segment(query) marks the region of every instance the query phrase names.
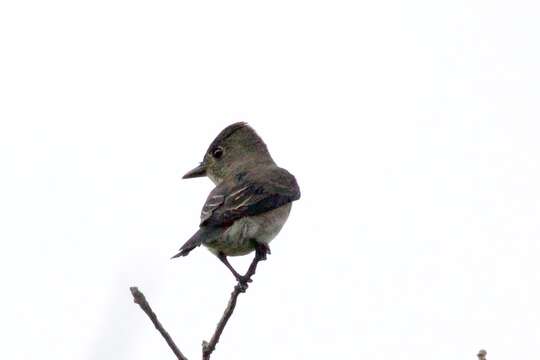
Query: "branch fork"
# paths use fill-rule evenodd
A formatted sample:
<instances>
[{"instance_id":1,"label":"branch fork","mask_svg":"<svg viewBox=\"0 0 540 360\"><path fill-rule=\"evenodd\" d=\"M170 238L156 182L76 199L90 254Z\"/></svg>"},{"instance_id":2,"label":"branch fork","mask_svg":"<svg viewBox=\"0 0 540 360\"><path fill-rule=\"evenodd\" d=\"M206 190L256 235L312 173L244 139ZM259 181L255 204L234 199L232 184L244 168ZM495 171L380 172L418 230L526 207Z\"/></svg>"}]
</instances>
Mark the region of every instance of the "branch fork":
<instances>
[{"instance_id":1,"label":"branch fork","mask_svg":"<svg viewBox=\"0 0 540 360\"><path fill-rule=\"evenodd\" d=\"M248 283L252 281L252 277L255 273L259 262L266 259L266 254L256 250L256 254L245 275L240 278L232 291L227 305L221 318L218 323L210 341L202 341L202 360L210 360L211 355L214 351L228 321L232 315L236 306L238 296L246 291L248 287ZM129 287L134 301L143 310L150 319L154 326L165 340L172 351L178 360L188 360L188 358L182 353L158 319L144 295L137 287Z\"/></svg>"}]
</instances>

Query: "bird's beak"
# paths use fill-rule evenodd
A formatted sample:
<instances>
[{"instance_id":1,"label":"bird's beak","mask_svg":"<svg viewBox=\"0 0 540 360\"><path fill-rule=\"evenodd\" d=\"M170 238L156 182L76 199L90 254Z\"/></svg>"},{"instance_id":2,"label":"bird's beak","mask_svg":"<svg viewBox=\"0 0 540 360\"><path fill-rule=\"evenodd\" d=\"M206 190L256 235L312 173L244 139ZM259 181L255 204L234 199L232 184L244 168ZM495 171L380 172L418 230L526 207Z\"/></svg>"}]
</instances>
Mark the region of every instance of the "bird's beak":
<instances>
[{"instance_id":1,"label":"bird's beak","mask_svg":"<svg viewBox=\"0 0 540 360\"><path fill-rule=\"evenodd\" d=\"M202 177L206 176L206 166L204 163L200 163L199 165L185 174L182 178L183 179L187 179L191 178Z\"/></svg>"}]
</instances>

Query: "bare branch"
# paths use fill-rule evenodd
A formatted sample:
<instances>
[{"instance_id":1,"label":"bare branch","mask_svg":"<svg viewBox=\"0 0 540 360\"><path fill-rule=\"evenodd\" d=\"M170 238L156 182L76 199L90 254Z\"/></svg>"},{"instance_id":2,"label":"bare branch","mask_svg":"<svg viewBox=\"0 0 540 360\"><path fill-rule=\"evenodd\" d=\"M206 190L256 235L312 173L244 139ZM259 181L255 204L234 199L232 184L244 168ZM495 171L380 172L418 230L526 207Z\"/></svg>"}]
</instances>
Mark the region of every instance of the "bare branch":
<instances>
[{"instance_id":1,"label":"bare branch","mask_svg":"<svg viewBox=\"0 0 540 360\"><path fill-rule=\"evenodd\" d=\"M226 326L235 309L237 301L239 295L247 290L251 277L255 274L258 263L263 260L266 260L266 250L261 252L257 251L255 256L247 272L243 277L243 281L238 282L235 286L231 294L227 305L221 318L218 323L209 343L203 340L202 347L202 360L210 360L211 355L215 349ZM134 301L147 315L151 320L155 327L160 333L176 356L178 360L188 360L181 352L165 329L163 327L147 301L143 293L139 291L137 287L131 287L130 290L133 296ZM486 360L487 351L482 349L477 354L479 360Z\"/></svg>"},{"instance_id":2,"label":"bare branch","mask_svg":"<svg viewBox=\"0 0 540 360\"><path fill-rule=\"evenodd\" d=\"M212 337L210 341L211 342L203 341L202 346L202 360L209 360L211 355L215 348L225 327L235 308L238 296L247 290L248 285L247 284L251 279L251 277L255 274L258 263L262 260L266 259L266 254L257 252L248 270L244 276L245 281L236 285L231 294L229 301Z\"/></svg>"},{"instance_id":3,"label":"bare branch","mask_svg":"<svg viewBox=\"0 0 540 360\"><path fill-rule=\"evenodd\" d=\"M245 287L239 284L237 284L234 288L230 298L227 306L222 316L210 341L211 342L203 341L202 346L203 360L209 360L211 354L215 349L216 345L219 341L221 335L227 323L233 312L236 305L237 299L240 293L245 291Z\"/></svg>"},{"instance_id":4,"label":"bare branch","mask_svg":"<svg viewBox=\"0 0 540 360\"><path fill-rule=\"evenodd\" d=\"M137 287L130 287L131 292L135 303L139 305L141 309L145 312L152 322L156 328L164 338L171 349L176 356L178 360L188 360L182 353L178 348L168 333L163 327L157 318L156 314L153 311L146 299L143 293L139 291Z\"/></svg>"},{"instance_id":5,"label":"bare branch","mask_svg":"<svg viewBox=\"0 0 540 360\"><path fill-rule=\"evenodd\" d=\"M259 245L256 249L256 254L246 273L237 284L234 288L224 312L218 324L214 333L211 338L210 342L203 341L202 346L202 360L209 360L211 355L214 350L229 319L232 315L236 305L238 296L247 290L249 281L251 283L251 277L255 274L258 263L263 260L266 260L266 255L269 251L267 245ZM177 347L170 336L158 320L155 314L148 303L143 293L139 291L137 287L131 287L130 289L133 296L134 302L138 304L151 320L155 327L160 333L176 356L178 360L188 360Z\"/></svg>"}]
</instances>

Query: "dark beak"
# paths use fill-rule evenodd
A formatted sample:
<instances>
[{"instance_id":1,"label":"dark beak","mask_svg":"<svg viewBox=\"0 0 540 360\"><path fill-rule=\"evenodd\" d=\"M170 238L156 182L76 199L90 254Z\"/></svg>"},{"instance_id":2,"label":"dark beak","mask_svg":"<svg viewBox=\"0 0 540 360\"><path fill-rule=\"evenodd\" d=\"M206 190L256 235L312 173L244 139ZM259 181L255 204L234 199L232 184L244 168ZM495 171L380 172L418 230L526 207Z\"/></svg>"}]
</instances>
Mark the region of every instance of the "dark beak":
<instances>
[{"instance_id":1,"label":"dark beak","mask_svg":"<svg viewBox=\"0 0 540 360\"><path fill-rule=\"evenodd\" d=\"M185 174L182 178L183 179L187 179L191 178L202 177L206 176L206 166L204 163L200 163L199 165Z\"/></svg>"}]
</instances>

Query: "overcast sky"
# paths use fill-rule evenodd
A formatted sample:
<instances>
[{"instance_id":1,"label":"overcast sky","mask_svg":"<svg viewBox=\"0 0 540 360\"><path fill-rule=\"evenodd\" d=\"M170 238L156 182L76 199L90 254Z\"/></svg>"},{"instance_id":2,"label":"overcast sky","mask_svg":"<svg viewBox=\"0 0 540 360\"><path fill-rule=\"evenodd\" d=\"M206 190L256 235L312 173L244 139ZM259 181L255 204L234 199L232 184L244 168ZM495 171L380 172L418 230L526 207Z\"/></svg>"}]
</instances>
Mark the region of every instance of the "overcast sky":
<instances>
[{"instance_id":1,"label":"overcast sky","mask_svg":"<svg viewBox=\"0 0 540 360\"><path fill-rule=\"evenodd\" d=\"M299 359L442 360L473 359L480 348L488 349L488 359L538 359L540 339L540 45L539 3L535 1L271 1L3 1L0 5L0 257L2 359L107 360L173 359L173 355L144 314L132 302L128 287L138 285L184 353L191 359L199 359L201 341L210 337L234 284L232 276L216 258L202 247L183 259L168 260L197 228L200 209L213 185L208 179L181 180L181 175L197 164L212 139L231 122L246 121L264 138L276 162L297 176L303 198L294 204L288 223L272 244L272 255L261 265L247 294L240 297L238 306L214 354L214 359ZM246 266L251 258L234 259L235 266Z\"/></svg>"}]
</instances>

